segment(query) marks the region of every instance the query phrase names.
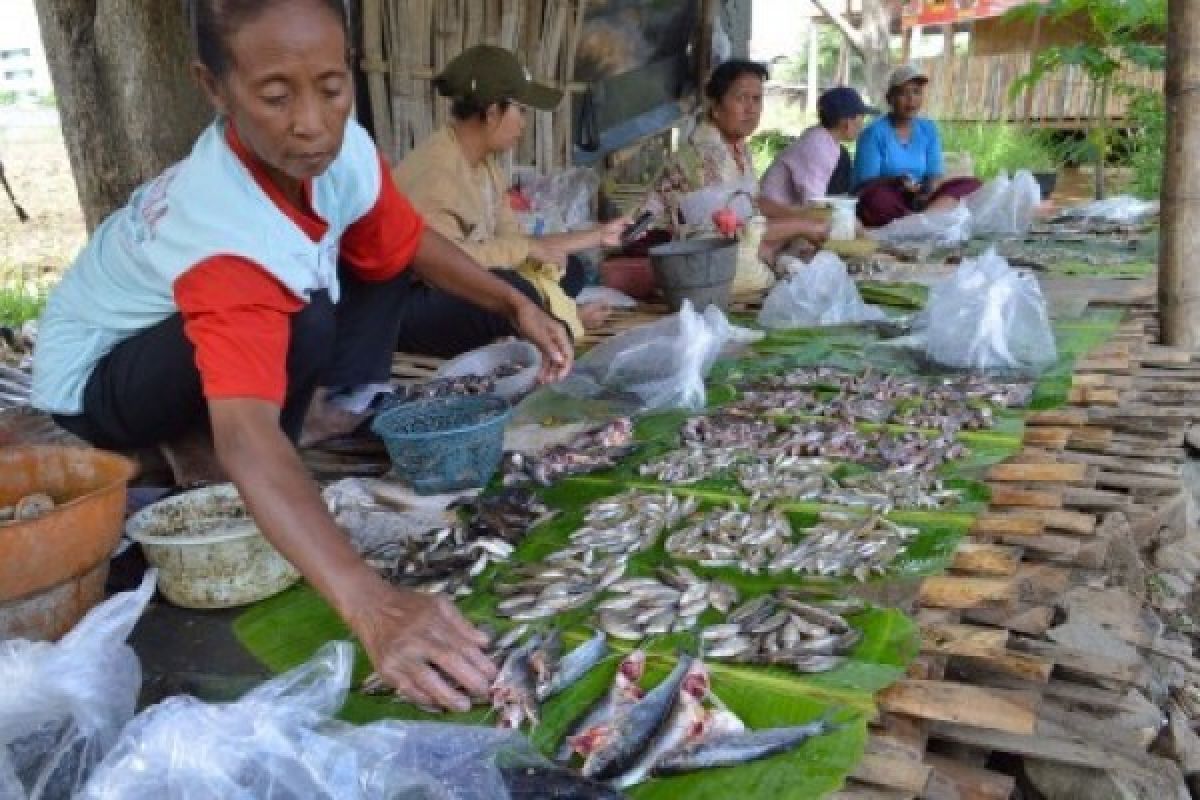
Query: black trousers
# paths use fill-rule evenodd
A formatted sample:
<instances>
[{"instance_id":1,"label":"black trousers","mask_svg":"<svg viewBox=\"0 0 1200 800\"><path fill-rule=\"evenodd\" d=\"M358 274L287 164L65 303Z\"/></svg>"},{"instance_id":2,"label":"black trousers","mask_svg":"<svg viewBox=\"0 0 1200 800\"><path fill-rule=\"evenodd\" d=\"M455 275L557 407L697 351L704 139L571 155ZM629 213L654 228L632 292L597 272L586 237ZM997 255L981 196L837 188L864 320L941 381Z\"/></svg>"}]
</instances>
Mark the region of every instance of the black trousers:
<instances>
[{"instance_id":1,"label":"black trousers","mask_svg":"<svg viewBox=\"0 0 1200 800\"><path fill-rule=\"evenodd\" d=\"M181 316L176 314L120 344L97 364L85 387L82 414L54 416L61 427L101 448L123 450L151 447L208 426L208 412L192 343L185 335ZM335 306L325 291L315 293L305 308L291 316L287 364L287 389L280 425L293 442L298 438L316 387L337 388L389 381L392 355L410 284L406 274L385 283L367 283L356 278L347 270L341 270L341 299Z\"/></svg>"},{"instance_id":2,"label":"black trousers","mask_svg":"<svg viewBox=\"0 0 1200 800\"><path fill-rule=\"evenodd\" d=\"M408 293L403 308L396 342L398 351L444 358L450 358L486 345L499 339L516 335L516 331L505 317L476 307L441 290L414 279L409 279ZM569 297L576 297L586 285L586 267L581 259L571 256L560 284ZM495 269L491 272L520 291L536 303L544 306L540 296L532 284L511 269Z\"/></svg>"}]
</instances>

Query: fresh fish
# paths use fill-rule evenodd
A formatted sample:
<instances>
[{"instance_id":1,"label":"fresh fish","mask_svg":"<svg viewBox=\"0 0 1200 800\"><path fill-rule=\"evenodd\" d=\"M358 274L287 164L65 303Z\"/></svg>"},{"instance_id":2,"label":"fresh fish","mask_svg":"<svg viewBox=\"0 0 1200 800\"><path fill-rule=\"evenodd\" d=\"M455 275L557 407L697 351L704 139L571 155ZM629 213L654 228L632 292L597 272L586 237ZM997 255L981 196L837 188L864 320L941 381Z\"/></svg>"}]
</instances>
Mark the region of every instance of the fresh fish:
<instances>
[{"instance_id":1,"label":"fresh fish","mask_svg":"<svg viewBox=\"0 0 1200 800\"><path fill-rule=\"evenodd\" d=\"M543 643L543 637L535 632L526 642L512 650L505 659L490 689L490 697L493 709L499 712L498 727L520 729L526 720L537 725L537 711L534 697L535 687L535 674L531 658Z\"/></svg>"},{"instance_id":2,"label":"fresh fish","mask_svg":"<svg viewBox=\"0 0 1200 800\"><path fill-rule=\"evenodd\" d=\"M626 795L601 783L586 779L576 771L561 767L547 766L501 766L500 771L511 800L622 800Z\"/></svg>"},{"instance_id":3,"label":"fresh fish","mask_svg":"<svg viewBox=\"0 0 1200 800\"><path fill-rule=\"evenodd\" d=\"M616 716L605 725L598 744L585 760L582 771L585 776L602 780L609 780L629 770L635 763L669 718L678 700L679 689L691 666L692 658L684 655L667 678L635 704Z\"/></svg>"},{"instance_id":4,"label":"fresh fish","mask_svg":"<svg viewBox=\"0 0 1200 800\"><path fill-rule=\"evenodd\" d=\"M619 665L608 693L594 704L577 724L573 726L556 755L556 760L566 763L575 752L586 756L594 746L597 732L604 730L604 726L616 715L636 703L644 695L639 685L645 670L645 652L639 649L633 651L623 659Z\"/></svg>"},{"instance_id":5,"label":"fresh fish","mask_svg":"<svg viewBox=\"0 0 1200 800\"><path fill-rule=\"evenodd\" d=\"M544 678L539 678L536 687L536 697L540 703L571 687L606 657L609 651L606 635L601 630L592 638L573 650L561 659L553 672Z\"/></svg>"},{"instance_id":6,"label":"fresh fish","mask_svg":"<svg viewBox=\"0 0 1200 800\"><path fill-rule=\"evenodd\" d=\"M806 725L715 735L663 757L655 766L653 774L666 776L704 769L732 766L752 762L794 749L810 739L836 730L837 726L827 716Z\"/></svg>"},{"instance_id":7,"label":"fresh fish","mask_svg":"<svg viewBox=\"0 0 1200 800\"><path fill-rule=\"evenodd\" d=\"M707 671L700 661L693 661L680 685L678 701L662 729L649 743L633 767L611 781L611 785L621 790L642 782L662 757L682 746L697 729L703 728L707 713L703 703L710 690Z\"/></svg>"}]
</instances>

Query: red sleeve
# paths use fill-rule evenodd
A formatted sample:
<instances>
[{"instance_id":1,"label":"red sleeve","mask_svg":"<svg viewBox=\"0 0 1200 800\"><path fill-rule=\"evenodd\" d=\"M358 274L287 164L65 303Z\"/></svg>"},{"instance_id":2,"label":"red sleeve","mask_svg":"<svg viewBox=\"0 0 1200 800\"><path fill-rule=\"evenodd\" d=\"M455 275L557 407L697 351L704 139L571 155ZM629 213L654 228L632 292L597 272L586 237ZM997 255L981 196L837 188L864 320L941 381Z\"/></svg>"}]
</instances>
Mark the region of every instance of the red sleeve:
<instances>
[{"instance_id":1,"label":"red sleeve","mask_svg":"<svg viewBox=\"0 0 1200 800\"><path fill-rule=\"evenodd\" d=\"M255 262L235 256L217 256L201 262L177 279L173 288L175 301L183 317L185 334L194 345L196 362L207 399L252 398L265 400L282 407L287 391L286 365L290 338L290 315L301 310L305 304Z\"/></svg>"},{"instance_id":2,"label":"red sleeve","mask_svg":"<svg viewBox=\"0 0 1200 800\"><path fill-rule=\"evenodd\" d=\"M424 221L411 204L397 189L388 164L380 153L381 188L374 207L364 216L348 227L340 241L341 257L347 262L358 277L367 281L384 281L395 277L405 270L415 257L425 226Z\"/></svg>"}]
</instances>

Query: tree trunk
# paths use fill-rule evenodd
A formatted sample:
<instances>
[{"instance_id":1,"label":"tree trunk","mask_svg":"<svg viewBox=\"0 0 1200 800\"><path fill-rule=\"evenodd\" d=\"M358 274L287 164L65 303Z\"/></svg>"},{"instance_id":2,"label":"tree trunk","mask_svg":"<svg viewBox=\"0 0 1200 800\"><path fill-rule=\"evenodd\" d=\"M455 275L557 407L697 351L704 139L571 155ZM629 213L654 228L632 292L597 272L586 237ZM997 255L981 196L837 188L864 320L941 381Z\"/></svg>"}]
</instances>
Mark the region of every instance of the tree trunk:
<instances>
[{"instance_id":1,"label":"tree trunk","mask_svg":"<svg viewBox=\"0 0 1200 800\"><path fill-rule=\"evenodd\" d=\"M1195 258L1200 249L1200 160L1195 156L1200 150L1200 94L1195 90L1200 83L1200 2L1173 2L1168 4L1169 21L1166 81L1167 135L1162 200L1159 296L1162 333L1165 344L1196 349L1200 344L1200 265Z\"/></svg>"},{"instance_id":2,"label":"tree trunk","mask_svg":"<svg viewBox=\"0 0 1200 800\"><path fill-rule=\"evenodd\" d=\"M863 54L867 87L873 102L878 104L883 102L886 91L886 83L892 64L891 52L890 19L887 2L883 0L863 0L862 9L862 24Z\"/></svg>"},{"instance_id":3,"label":"tree trunk","mask_svg":"<svg viewBox=\"0 0 1200 800\"><path fill-rule=\"evenodd\" d=\"M180 2L133 0L34 0L59 106L64 136L87 226L93 230L108 214L125 203L132 190L186 154L200 129L211 119L211 110L190 78L188 37Z\"/></svg>"}]
</instances>

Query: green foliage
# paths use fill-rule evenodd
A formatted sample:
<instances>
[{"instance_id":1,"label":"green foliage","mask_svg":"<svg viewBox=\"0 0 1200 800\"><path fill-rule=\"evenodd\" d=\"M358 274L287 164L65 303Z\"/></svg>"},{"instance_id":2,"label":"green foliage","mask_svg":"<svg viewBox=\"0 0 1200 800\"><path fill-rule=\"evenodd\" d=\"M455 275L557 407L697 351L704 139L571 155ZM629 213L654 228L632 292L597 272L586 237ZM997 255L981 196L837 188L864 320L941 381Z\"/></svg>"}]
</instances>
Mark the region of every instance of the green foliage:
<instances>
[{"instance_id":1,"label":"green foliage","mask_svg":"<svg viewBox=\"0 0 1200 800\"><path fill-rule=\"evenodd\" d=\"M1144 199L1159 197L1162 182L1166 136L1166 121L1165 98L1160 92L1143 91L1136 94L1131 105L1131 118L1134 124L1130 141L1130 160L1134 175L1133 192Z\"/></svg>"},{"instance_id":2,"label":"green foliage","mask_svg":"<svg viewBox=\"0 0 1200 800\"><path fill-rule=\"evenodd\" d=\"M18 94L16 91L8 90L0 91L0 105L15 105L18 99Z\"/></svg>"},{"instance_id":3,"label":"green foliage","mask_svg":"<svg viewBox=\"0 0 1200 800\"><path fill-rule=\"evenodd\" d=\"M784 132L777 129L767 129L756 134L750 139L748 144L757 173L761 176L774 161L778 154L791 143L792 138Z\"/></svg>"},{"instance_id":4,"label":"green foliage","mask_svg":"<svg viewBox=\"0 0 1200 800\"><path fill-rule=\"evenodd\" d=\"M1027 169L1035 172L1055 170L1061 163L1048 135L1015 125L992 123L944 124L941 129L944 152L966 152L972 156L976 176L987 181L1002 172L1012 174L1021 169Z\"/></svg>"},{"instance_id":5,"label":"green foliage","mask_svg":"<svg viewBox=\"0 0 1200 800\"><path fill-rule=\"evenodd\" d=\"M21 291L0 289L0 324L17 325L29 320L39 317L44 306L46 297L44 293L31 294Z\"/></svg>"}]
</instances>

